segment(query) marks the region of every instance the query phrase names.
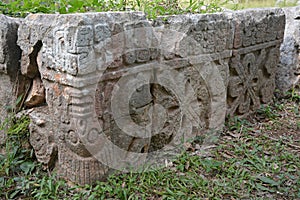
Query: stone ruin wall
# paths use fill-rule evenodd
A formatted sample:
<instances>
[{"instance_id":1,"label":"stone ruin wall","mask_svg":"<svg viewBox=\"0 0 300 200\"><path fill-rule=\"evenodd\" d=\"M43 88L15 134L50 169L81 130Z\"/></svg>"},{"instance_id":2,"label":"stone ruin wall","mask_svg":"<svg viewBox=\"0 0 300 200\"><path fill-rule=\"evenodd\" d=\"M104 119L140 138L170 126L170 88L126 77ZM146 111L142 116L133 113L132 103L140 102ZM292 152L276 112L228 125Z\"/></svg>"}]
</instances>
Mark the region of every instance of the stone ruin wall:
<instances>
[{"instance_id":1,"label":"stone ruin wall","mask_svg":"<svg viewBox=\"0 0 300 200\"><path fill-rule=\"evenodd\" d=\"M299 82L300 76L300 63L299 65L300 56L299 52L300 46L300 6L295 7L283 8L286 16L286 22L284 38L283 42L280 49L281 52L280 57L280 62L277 69L276 78L276 86L278 90L276 93L278 97L284 97L289 89L300 83Z\"/></svg>"},{"instance_id":2,"label":"stone ruin wall","mask_svg":"<svg viewBox=\"0 0 300 200\"><path fill-rule=\"evenodd\" d=\"M60 15L56 14L50 15L36 14L19 21L1 15L0 74L1 107L12 104L18 95L25 94L20 105L31 118L30 131L30 140L38 160L50 168L56 167L60 176L80 184L91 183L105 178L111 168L118 169L153 161L153 157L166 156L155 152L169 152L170 148L176 154L175 148L185 141L196 136L207 135L222 128L226 117L236 115L243 117L272 100L275 87L275 79L280 56L280 45L283 39L285 23L285 15L282 9L256 9L243 11L201 15L182 15L159 18L153 21L148 20L143 13L136 12L122 13L115 12Z\"/></svg>"}]
</instances>

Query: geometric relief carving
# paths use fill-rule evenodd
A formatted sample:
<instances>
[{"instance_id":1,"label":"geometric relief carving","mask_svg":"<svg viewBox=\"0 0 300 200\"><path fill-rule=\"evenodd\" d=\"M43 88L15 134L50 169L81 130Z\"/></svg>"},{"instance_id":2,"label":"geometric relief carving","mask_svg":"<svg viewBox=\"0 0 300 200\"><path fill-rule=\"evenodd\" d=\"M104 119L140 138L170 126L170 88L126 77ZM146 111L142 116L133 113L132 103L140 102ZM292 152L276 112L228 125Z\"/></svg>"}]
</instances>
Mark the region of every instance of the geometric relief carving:
<instances>
[{"instance_id":1,"label":"geometric relief carving","mask_svg":"<svg viewBox=\"0 0 300 200\"><path fill-rule=\"evenodd\" d=\"M169 145L171 146L180 142L179 131L185 130L184 134L187 139L205 133L210 127L215 128L211 123L212 118L217 119L212 122L217 124L225 118L215 111L223 108L218 104L218 98L226 94L212 91L212 87L220 86L220 84L212 84L204 79L217 74L211 72L211 66L215 66L220 69L229 65L221 60L208 62L192 65L185 59L168 59L167 64L176 68L171 72L175 73L168 73L169 68L157 69L152 72L149 70L149 66L156 66L160 63L161 56L152 49L147 51L151 54L142 60L148 64L144 65L139 59L129 59L133 62L128 63L129 52L117 59L118 62L112 63L113 67L109 66L98 83L95 95L95 111L100 124L105 135L110 139L113 144L126 151L140 153L150 153L158 151ZM128 125L132 123L145 128L145 132L149 131L151 135L144 134L145 138L128 134L124 131L127 127L122 130L122 125ZM122 107L124 105L120 101L125 101L129 97L128 107L129 113L123 112L116 116L111 108L118 106ZM145 84L134 89L132 83L140 81L144 79L150 80L153 79L161 80L166 79L168 84L161 84L159 82L145 82ZM113 97L113 90L120 87L124 88L114 96L127 96L117 101L120 105L114 104ZM188 95L193 94L190 98L186 106L184 95L175 89L182 86L183 92ZM123 73L130 67L131 74ZM128 123L120 123L123 117ZM220 74L219 78L221 82L225 82ZM144 71L140 70L144 66L148 66ZM123 84L119 85L122 80L126 80ZM176 66L179 62L181 66ZM134 90L132 94L127 94ZM224 78L228 76L225 73ZM138 54L139 50L134 53ZM132 134L134 130L132 127Z\"/></svg>"},{"instance_id":2,"label":"geometric relief carving","mask_svg":"<svg viewBox=\"0 0 300 200\"><path fill-rule=\"evenodd\" d=\"M39 142L35 141L38 155L47 162L54 149L51 144L57 145L58 163L60 176L81 184L90 183L105 176L107 172L107 167L115 168L114 163L117 158L118 165L125 160L126 162L136 158L152 152L156 153L165 148L177 150L181 143L197 135L204 133L210 128L216 129L223 125L225 118L224 110L225 106L225 80L228 76L228 59L223 59L230 56L228 48L228 39L224 37L219 39L216 48L213 44L215 37L219 38L230 26L222 14L218 22L205 26L212 18L205 16L205 21L198 24L190 21L186 26L204 26L205 34L196 42L203 43L203 52L193 53L191 59L189 53L184 57L175 53L177 51L160 44L159 41L160 31L153 33L155 29L147 21L145 28L139 26L138 22L133 23L137 30L130 29L123 35L122 30L126 23L110 22L104 23L100 21L90 25L74 25L55 27L49 33L47 39L41 38L44 45L41 54L41 77L50 81L45 81L47 104L51 112L54 138L51 142L45 142L42 150L38 149ZM97 148L102 148L106 159L115 161L111 163L98 159L89 147L100 142L92 139L98 137L107 138L114 148L106 148L98 144ZM185 34L166 28L170 33L177 33L180 37L174 37L174 41L163 40L175 49L177 44ZM125 98L119 98L116 102L112 100L129 93L134 90L128 101L124 104ZM147 83L134 88L135 83L145 79ZM212 37L213 29L218 29L221 24L223 31L219 31ZM202 32L195 29L195 35L191 34L192 39ZM117 95L112 95L117 87L122 88ZM115 34L116 24L120 25L120 32ZM183 51L188 47L185 45L178 48ZM216 73L221 80L214 80ZM127 108L128 112L122 112L122 107ZM115 116L114 105L119 113ZM42 132L43 126L37 131ZM215 49L217 53L211 56ZM122 120L131 124L122 123ZM124 94L126 88L129 92ZM117 153L113 152L116 148Z\"/></svg>"},{"instance_id":3,"label":"geometric relief carving","mask_svg":"<svg viewBox=\"0 0 300 200\"><path fill-rule=\"evenodd\" d=\"M90 26L69 27L65 29L59 30L54 31L53 37L54 39L53 51L54 63L55 63L53 67L57 70L68 73L72 75L77 75L78 71L80 67L84 67L84 64L88 62L90 52L92 48L93 42L93 27L89 25Z\"/></svg>"},{"instance_id":4,"label":"geometric relief carving","mask_svg":"<svg viewBox=\"0 0 300 200\"><path fill-rule=\"evenodd\" d=\"M230 110L229 114L233 114L236 110L240 114L244 114L259 107L258 87L259 75L258 70L258 66L256 62L256 57L253 53L249 53L241 57L241 55L236 55L231 61L236 64L230 68L231 75L229 79L228 95Z\"/></svg>"},{"instance_id":5,"label":"geometric relief carving","mask_svg":"<svg viewBox=\"0 0 300 200\"><path fill-rule=\"evenodd\" d=\"M235 25L235 32L233 46L234 48L232 57L230 62L230 73L227 100L228 107L227 114L231 115L236 114L243 116L255 111L259 108L261 104L267 103L272 100L275 87L275 73L279 59L279 48L283 38L283 32L285 24L285 15L281 9L270 9L260 10L254 9L247 12L237 12L234 17Z\"/></svg>"},{"instance_id":6,"label":"geometric relief carving","mask_svg":"<svg viewBox=\"0 0 300 200\"><path fill-rule=\"evenodd\" d=\"M230 73L228 89L228 96L227 100L228 104L228 113L226 113L230 115L237 114L242 115L246 115L253 112L259 108L261 104L270 102L273 97L273 93L275 88L275 73L279 57L279 46L273 46L265 48L243 54L240 54L239 51L235 51L235 53L231 60L230 65Z\"/></svg>"},{"instance_id":7,"label":"geometric relief carving","mask_svg":"<svg viewBox=\"0 0 300 200\"><path fill-rule=\"evenodd\" d=\"M43 43L38 59L41 76L46 92L46 102L49 109L49 124L47 128L52 130L50 137L44 137L45 148L39 149L40 142L34 141L37 145L33 145L41 159L56 153L57 146L58 167L61 176L67 179L81 184L93 183L107 175L108 168L119 169L127 164L143 163L143 159L153 152L158 152L180 146L181 142L200 134L211 134L210 130L218 130L224 125L226 109L226 94L228 114L246 115L271 99L274 88L274 77L278 55L280 37L275 41L267 41L255 33L256 29L251 29L251 33L244 32L241 22L234 18L234 14L192 15L172 16L166 20L148 21L142 13L129 13L98 13L78 15L51 15L55 23L47 28L47 35L30 28L46 20L48 16L36 15L32 18L27 18L19 32L22 39L19 43L23 51L33 46L28 39L31 34ZM44 126L39 126L34 134L38 140L38 134L46 130ZM256 38L259 44L252 44L253 40L248 38ZM262 21L262 29L270 22ZM252 20L250 25L254 27L257 21ZM101 160L103 155L108 160ZM240 33L231 34L235 31ZM49 162L46 158L44 162Z\"/></svg>"},{"instance_id":8,"label":"geometric relief carving","mask_svg":"<svg viewBox=\"0 0 300 200\"><path fill-rule=\"evenodd\" d=\"M177 77L172 75L168 68L154 68L160 65L161 56L156 49L142 49L129 53L129 52L119 57L105 70L98 83L95 94L95 111L99 122L105 135L112 143L115 149L119 148L128 152L129 155L135 155L132 153L145 154L151 152L159 151L173 140L178 143L178 139L175 139L180 128L187 126L189 119L184 119L182 112L184 111L180 104L182 93L180 97L175 89L178 84L185 84L181 76ZM177 61L168 60L171 64ZM134 54L138 56L129 56ZM176 76L181 73L175 73ZM109 152L114 156L113 152ZM157 79L157 81L152 80Z\"/></svg>"}]
</instances>

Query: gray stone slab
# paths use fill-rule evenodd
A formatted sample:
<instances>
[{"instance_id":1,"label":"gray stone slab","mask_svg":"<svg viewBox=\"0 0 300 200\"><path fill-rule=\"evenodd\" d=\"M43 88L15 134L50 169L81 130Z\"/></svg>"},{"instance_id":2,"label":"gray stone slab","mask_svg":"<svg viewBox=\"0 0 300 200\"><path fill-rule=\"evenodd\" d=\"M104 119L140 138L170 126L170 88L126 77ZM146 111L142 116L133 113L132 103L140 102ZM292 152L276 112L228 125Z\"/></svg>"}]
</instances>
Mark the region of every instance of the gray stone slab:
<instances>
[{"instance_id":1,"label":"gray stone slab","mask_svg":"<svg viewBox=\"0 0 300 200\"><path fill-rule=\"evenodd\" d=\"M17 99L20 95L25 95L26 88L25 90L24 78L20 72L20 66L19 61L21 57L21 52L20 48L16 45L17 39L17 31L20 20L0 15L0 95L0 123L4 126L2 130L0 130L0 144L3 144L5 142L6 134L5 130L7 127L4 123L8 122L10 117L12 117L12 113L18 110Z\"/></svg>"},{"instance_id":2,"label":"gray stone slab","mask_svg":"<svg viewBox=\"0 0 300 200\"><path fill-rule=\"evenodd\" d=\"M299 82L300 76L299 54L300 36L299 28L300 26L300 6L297 7L283 8L286 16L286 24L284 38L283 42L280 49L280 63L279 63L276 75L276 86L278 90L277 94L281 97L286 95L286 92Z\"/></svg>"}]
</instances>

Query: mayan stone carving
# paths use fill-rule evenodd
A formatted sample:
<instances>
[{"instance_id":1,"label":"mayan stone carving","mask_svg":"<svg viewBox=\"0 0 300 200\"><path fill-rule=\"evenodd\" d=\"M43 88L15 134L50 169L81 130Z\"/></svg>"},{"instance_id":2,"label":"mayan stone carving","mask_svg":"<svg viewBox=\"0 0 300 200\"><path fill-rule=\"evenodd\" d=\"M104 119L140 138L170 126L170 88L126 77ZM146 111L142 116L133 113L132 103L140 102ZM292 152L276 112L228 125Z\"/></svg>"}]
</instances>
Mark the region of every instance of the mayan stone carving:
<instances>
[{"instance_id":1,"label":"mayan stone carving","mask_svg":"<svg viewBox=\"0 0 300 200\"><path fill-rule=\"evenodd\" d=\"M276 75L276 86L278 90L278 96L285 96L287 91L292 87L298 83L299 83L300 77L299 51L300 39L300 32L299 28L300 24L300 6L295 7L283 8L286 18L286 22L284 38L283 42L280 48L280 63L279 63Z\"/></svg>"},{"instance_id":2,"label":"mayan stone carving","mask_svg":"<svg viewBox=\"0 0 300 200\"><path fill-rule=\"evenodd\" d=\"M0 131L0 144L5 143L5 121L9 116L12 111L16 111L21 105L17 102L17 98L25 93L26 89L26 82L25 78L21 75L19 61L21 56L21 52L20 48L16 45L17 39L17 31L19 23L19 20L0 15L0 82L1 80L0 89L0 124L3 126Z\"/></svg>"},{"instance_id":3,"label":"mayan stone carving","mask_svg":"<svg viewBox=\"0 0 300 200\"><path fill-rule=\"evenodd\" d=\"M22 74L30 83L23 101L23 106L31 118L30 131L30 141L35 150L36 158L48 168L57 168L59 175L64 178L81 184L90 183L103 179L114 169L123 171L143 169L149 165L156 166L180 152L183 143L197 136L205 136L216 133L223 125L227 114L244 116L254 111L262 104L267 103L272 99L275 86L275 77L279 56L279 47L283 37L285 18L281 9L260 9L235 12L201 15L183 15L160 18L152 21L146 19L145 14L137 12L91 13L71 15L30 15L21 24L18 31L18 44L22 51L20 70Z\"/></svg>"},{"instance_id":4,"label":"mayan stone carving","mask_svg":"<svg viewBox=\"0 0 300 200\"><path fill-rule=\"evenodd\" d=\"M226 91L229 73L229 60L232 55L234 28L231 15L222 14L173 16L166 19L158 19L154 22L146 19L143 13L88 13L75 15L29 15L20 27L18 43L22 50L21 68L23 74L35 82L35 99L27 98L27 107L33 108L30 114L32 121L30 126L32 143L39 161L50 167L57 166L60 176L80 184L91 183L104 178L111 169L127 170L140 167L147 163L154 164L177 152L183 142L196 136L220 129L224 123L226 111ZM42 99L44 91L46 100Z\"/></svg>"},{"instance_id":5,"label":"mayan stone carving","mask_svg":"<svg viewBox=\"0 0 300 200\"><path fill-rule=\"evenodd\" d=\"M229 115L237 114L243 116L247 115L259 108L261 104L267 103L272 99L275 87L275 77L280 53L279 48L283 38L285 22L285 15L281 9L269 9L265 10L261 9L242 11L234 13L235 32L233 48L233 56L230 62L230 73L227 98L228 110Z\"/></svg>"}]
</instances>

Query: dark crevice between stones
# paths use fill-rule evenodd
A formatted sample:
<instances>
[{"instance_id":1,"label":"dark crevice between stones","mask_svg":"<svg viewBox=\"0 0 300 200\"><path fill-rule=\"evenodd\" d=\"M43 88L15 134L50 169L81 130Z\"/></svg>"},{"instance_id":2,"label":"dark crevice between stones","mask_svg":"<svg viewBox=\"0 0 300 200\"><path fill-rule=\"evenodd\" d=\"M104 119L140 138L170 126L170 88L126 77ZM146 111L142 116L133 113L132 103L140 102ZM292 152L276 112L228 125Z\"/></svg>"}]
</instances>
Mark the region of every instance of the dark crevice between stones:
<instances>
[{"instance_id":1,"label":"dark crevice between stones","mask_svg":"<svg viewBox=\"0 0 300 200\"><path fill-rule=\"evenodd\" d=\"M37 58L39 52L43 45L41 40L40 42L40 40L34 45L32 53L29 54L29 64L28 68L26 72L26 76L32 79L36 77L36 76L40 76L40 73L38 69Z\"/></svg>"}]
</instances>

